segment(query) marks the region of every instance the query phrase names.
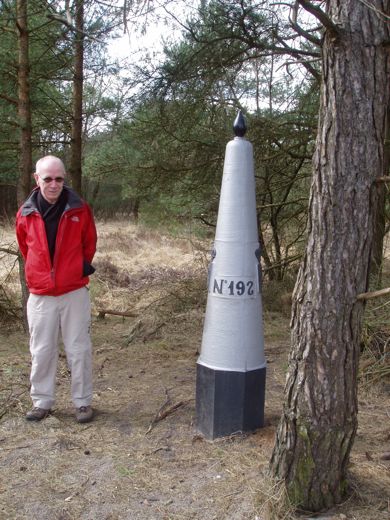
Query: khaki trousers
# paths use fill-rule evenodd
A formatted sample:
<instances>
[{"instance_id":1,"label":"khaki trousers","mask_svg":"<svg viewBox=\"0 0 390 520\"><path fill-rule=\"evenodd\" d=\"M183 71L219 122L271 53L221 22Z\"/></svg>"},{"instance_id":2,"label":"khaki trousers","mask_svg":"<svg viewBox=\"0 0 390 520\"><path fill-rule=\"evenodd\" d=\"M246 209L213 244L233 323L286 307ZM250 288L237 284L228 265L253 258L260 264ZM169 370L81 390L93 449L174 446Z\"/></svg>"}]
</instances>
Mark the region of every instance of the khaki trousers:
<instances>
[{"instance_id":1,"label":"khaki trousers","mask_svg":"<svg viewBox=\"0 0 390 520\"><path fill-rule=\"evenodd\" d=\"M27 313L30 335L30 350L32 359L31 378L31 396L34 406L46 409L50 409L55 403L55 385L58 356L58 343L60 330L64 345L67 361L71 374L71 388L72 400L76 408L90 405L92 400L92 350L90 336L91 312L89 290L85 287L59 296L45 296L30 294L27 303Z\"/></svg>"}]
</instances>

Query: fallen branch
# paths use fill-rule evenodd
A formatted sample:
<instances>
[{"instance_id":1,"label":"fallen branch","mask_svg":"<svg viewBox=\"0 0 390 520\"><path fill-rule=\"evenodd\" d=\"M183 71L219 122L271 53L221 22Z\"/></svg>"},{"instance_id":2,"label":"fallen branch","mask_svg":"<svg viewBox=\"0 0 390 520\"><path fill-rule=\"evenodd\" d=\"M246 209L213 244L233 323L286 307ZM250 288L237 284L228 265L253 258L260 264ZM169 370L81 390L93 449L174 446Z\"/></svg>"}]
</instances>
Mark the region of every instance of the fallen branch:
<instances>
[{"instance_id":1,"label":"fallen branch","mask_svg":"<svg viewBox=\"0 0 390 520\"><path fill-rule=\"evenodd\" d=\"M110 361L110 359L106 357L102 363L101 364L99 368L98 375L98 377L102 378L103 376L103 370L105 367L105 363L108 361Z\"/></svg>"},{"instance_id":2,"label":"fallen branch","mask_svg":"<svg viewBox=\"0 0 390 520\"><path fill-rule=\"evenodd\" d=\"M390 176L384 176L382 177L378 177L376 180L377 183L381 183L390 182Z\"/></svg>"},{"instance_id":3,"label":"fallen branch","mask_svg":"<svg viewBox=\"0 0 390 520\"><path fill-rule=\"evenodd\" d=\"M190 401L180 401L170 406L171 400L167 389L165 388L166 400L162 406L160 407L155 416L150 424L148 429L145 434L146 435L150 433L157 423L169 416L179 408L184 405Z\"/></svg>"},{"instance_id":4,"label":"fallen branch","mask_svg":"<svg viewBox=\"0 0 390 520\"><path fill-rule=\"evenodd\" d=\"M212 223L207 220L201 215L198 217L197 217L201 222L210 227L216 228L216 224Z\"/></svg>"},{"instance_id":5,"label":"fallen branch","mask_svg":"<svg viewBox=\"0 0 390 520\"><path fill-rule=\"evenodd\" d=\"M142 320L138 320L132 327L129 332L127 336L127 345L128 345L136 338L143 326L143 324Z\"/></svg>"},{"instance_id":6,"label":"fallen branch","mask_svg":"<svg viewBox=\"0 0 390 520\"><path fill-rule=\"evenodd\" d=\"M178 409L186 403L185 401L179 401L179 402L162 411L162 410L159 411L151 423L145 435L146 435L151 432L155 425L159 422L167 417Z\"/></svg>"},{"instance_id":7,"label":"fallen branch","mask_svg":"<svg viewBox=\"0 0 390 520\"><path fill-rule=\"evenodd\" d=\"M154 336L159 329L166 325L166 322L162 322L153 329L146 333L145 334L143 337L143 340L144 342L151 337Z\"/></svg>"},{"instance_id":8,"label":"fallen branch","mask_svg":"<svg viewBox=\"0 0 390 520\"><path fill-rule=\"evenodd\" d=\"M133 312L127 312L117 311L106 309L108 310L100 309L102 310L98 310L98 318L100 319L104 319L106 314L115 315L125 317L136 317L139 315Z\"/></svg>"},{"instance_id":9,"label":"fallen branch","mask_svg":"<svg viewBox=\"0 0 390 520\"><path fill-rule=\"evenodd\" d=\"M19 449L24 449L31 448L32 444L28 445L16 446L14 446L7 448L8 447L2 448L2 450L7 451L11 451Z\"/></svg>"},{"instance_id":10,"label":"fallen branch","mask_svg":"<svg viewBox=\"0 0 390 520\"><path fill-rule=\"evenodd\" d=\"M390 294L390 288L387 288L376 291L363 293L362 293L357 296L357 300L361 301L362 300L368 300L376 298Z\"/></svg>"},{"instance_id":11,"label":"fallen branch","mask_svg":"<svg viewBox=\"0 0 390 520\"><path fill-rule=\"evenodd\" d=\"M148 453L145 454L147 455L151 455L156 453L160 451L169 451L169 446L161 446L163 447L159 447L155 449Z\"/></svg>"}]
</instances>

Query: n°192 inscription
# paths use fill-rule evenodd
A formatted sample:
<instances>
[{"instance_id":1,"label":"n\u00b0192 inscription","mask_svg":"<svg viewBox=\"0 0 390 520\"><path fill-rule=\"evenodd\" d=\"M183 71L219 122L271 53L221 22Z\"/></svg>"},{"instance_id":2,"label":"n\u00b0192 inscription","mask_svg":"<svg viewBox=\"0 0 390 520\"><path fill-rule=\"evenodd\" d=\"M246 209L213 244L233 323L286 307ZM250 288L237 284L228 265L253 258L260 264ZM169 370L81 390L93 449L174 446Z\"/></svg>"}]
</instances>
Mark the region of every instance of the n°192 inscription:
<instances>
[{"instance_id":1,"label":"n\u00b0192 inscription","mask_svg":"<svg viewBox=\"0 0 390 520\"><path fill-rule=\"evenodd\" d=\"M256 287L253 279L244 277L214 277L211 281L209 289L214 296L233 298L251 298L255 297L255 293Z\"/></svg>"}]
</instances>

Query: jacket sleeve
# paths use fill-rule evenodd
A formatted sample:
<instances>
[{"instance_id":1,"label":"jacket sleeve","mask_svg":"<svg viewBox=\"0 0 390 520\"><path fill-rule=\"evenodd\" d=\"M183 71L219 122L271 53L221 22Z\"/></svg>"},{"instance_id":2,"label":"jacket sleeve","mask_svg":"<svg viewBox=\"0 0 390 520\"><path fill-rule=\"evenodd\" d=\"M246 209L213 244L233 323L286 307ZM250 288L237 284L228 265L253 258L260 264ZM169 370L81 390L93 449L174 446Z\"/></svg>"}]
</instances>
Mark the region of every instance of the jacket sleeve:
<instances>
[{"instance_id":1,"label":"jacket sleeve","mask_svg":"<svg viewBox=\"0 0 390 520\"><path fill-rule=\"evenodd\" d=\"M96 249L97 235L96 228L93 215L91 210L88 204L85 204L85 223L83 233L83 254L84 258L88 263L92 262Z\"/></svg>"},{"instance_id":2,"label":"jacket sleeve","mask_svg":"<svg viewBox=\"0 0 390 520\"><path fill-rule=\"evenodd\" d=\"M16 218L16 234L18 245L24 259L25 260L26 260L27 254L27 250L28 250L26 242L26 234L25 227L23 223L23 219L20 215L20 211L19 211Z\"/></svg>"}]
</instances>

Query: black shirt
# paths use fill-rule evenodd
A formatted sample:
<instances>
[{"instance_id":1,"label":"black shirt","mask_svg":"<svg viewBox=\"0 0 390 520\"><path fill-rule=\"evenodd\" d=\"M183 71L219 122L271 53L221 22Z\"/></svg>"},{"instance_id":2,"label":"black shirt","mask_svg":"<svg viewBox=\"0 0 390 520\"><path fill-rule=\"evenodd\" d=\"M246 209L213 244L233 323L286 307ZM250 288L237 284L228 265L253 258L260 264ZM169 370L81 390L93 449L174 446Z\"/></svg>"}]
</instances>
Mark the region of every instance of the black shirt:
<instances>
[{"instance_id":1,"label":"black shirt","mask_svg":"<svg viewBox=\"0 0 390 520\"><path fill-rule=\"evenodd\" d=\"M64 211L67 201L67 194L65 190L63 190L58 199L54 204L51 204L45 200L40 191L38 192L37 199L37 207L44 221L50 256L53 265L57 232L60 219Z\"/></svg>"}]
</instances>

